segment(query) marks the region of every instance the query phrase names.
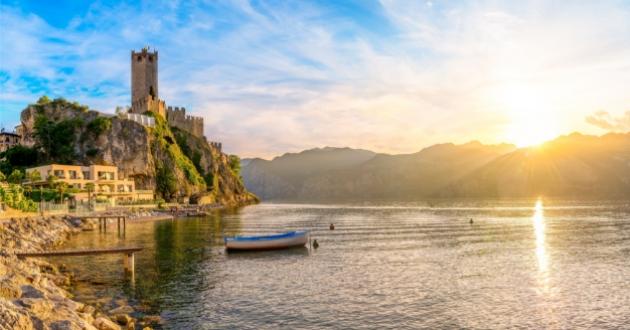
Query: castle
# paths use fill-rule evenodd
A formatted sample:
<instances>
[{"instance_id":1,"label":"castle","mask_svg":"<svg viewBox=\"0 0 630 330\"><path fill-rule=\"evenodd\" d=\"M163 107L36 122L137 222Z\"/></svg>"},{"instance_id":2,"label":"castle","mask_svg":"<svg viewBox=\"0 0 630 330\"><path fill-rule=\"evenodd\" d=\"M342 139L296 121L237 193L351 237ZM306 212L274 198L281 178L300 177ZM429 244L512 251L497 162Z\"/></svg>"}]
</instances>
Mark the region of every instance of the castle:
<instances>
[{"instance_id":1,"label":"castle","mask_svg":"<svg viewBox=\"0 0 630 330\"><path fill-rule=\"evenodd\" d=\"M203 128L204 128L203 118L194 116L186 115L186 109L178 107L167 107L164 100L159 99L158 88L158 51L149 51L147 46L139 52L131 51L131 91L132 99L130 112L141 115L150 112L161 116L166 119L169 125L185 131L197 137L204 138Z\"/></svg>"}]
</instances>

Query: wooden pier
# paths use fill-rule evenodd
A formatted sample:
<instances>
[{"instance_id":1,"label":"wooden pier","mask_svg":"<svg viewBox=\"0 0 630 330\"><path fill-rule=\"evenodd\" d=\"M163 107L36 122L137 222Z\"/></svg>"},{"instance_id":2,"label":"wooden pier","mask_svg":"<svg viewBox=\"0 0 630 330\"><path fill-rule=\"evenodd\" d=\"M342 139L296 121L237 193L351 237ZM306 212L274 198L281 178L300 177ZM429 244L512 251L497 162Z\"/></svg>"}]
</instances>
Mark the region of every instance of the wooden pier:
<instances>
[{"instance_id":1,"label":"wooden pier","mask_svg":"<svg viewBox=\"0 0 630 330\"><path fill-rule=\"evenodd\" d=\"M124 256L123 263L125 271L129 272L133 275L135 272L135 258L134 253L142 250L142 247L113 247L115 248L97 249L69 250L46 251L40 252L20 252L16 253L17 258L36 257L68 256L84 256L89 255L112 254L123 254Z\"/></svg>"},{"instance_id":2,"label":"wooden pier","mask_svg":"<svg viewBox=\"0 0 630 330\"><path fill-rule=\"evenodd\" d=\"M78 216L74 218L83 219L97 219L99 224L99 231L107 232L107 225L109 219L116 219L117 223L118 234L124 235L126 231L126 226L127 216L123 215L107 215L101 214L99 215Z\"/></svg>"}]
</instances>

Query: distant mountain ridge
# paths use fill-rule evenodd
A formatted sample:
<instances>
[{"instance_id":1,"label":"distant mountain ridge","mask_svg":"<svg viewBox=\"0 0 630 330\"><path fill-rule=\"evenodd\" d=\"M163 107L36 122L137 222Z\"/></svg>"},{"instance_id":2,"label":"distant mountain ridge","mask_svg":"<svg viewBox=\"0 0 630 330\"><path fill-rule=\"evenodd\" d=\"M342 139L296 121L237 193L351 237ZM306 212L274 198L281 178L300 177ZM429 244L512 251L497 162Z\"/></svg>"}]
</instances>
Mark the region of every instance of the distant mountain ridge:
<instances>
[{"instance_id":1,"label":"distant mountain ridge","mask_svg":"<svg viewBox=\"0 0 630 330\"><path fill-rule=\"evenodd\" d=\"M548 142L538 147L518 148L509 144L485 145L475 141L459 145L450 143L433 145L411 154L389 155L359 149L326 147L285 154L272 160L252 159L244 161L242 173L246 187L264 200L289 201L371 201L382 200L405 201L432 198L465 197L485 197L489 198L550 196L583 198L598 197L619 197L630 196L630 134L609 134L599 137L574 133Z\"/></svg>"}]
</instances>

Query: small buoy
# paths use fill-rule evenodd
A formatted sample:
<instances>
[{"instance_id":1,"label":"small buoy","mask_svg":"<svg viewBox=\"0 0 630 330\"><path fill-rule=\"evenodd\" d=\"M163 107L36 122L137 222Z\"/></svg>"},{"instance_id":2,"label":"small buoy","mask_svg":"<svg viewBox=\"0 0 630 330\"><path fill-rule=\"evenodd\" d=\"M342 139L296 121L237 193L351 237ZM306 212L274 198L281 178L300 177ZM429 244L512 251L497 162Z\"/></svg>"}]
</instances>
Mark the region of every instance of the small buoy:
<instances>
[{"instance_id":1,"label":"small buoy","mask_svg":"<svg viewBox=\"0 0 630 330\"><path fill-rule=\"evenodd\" d=\"M471 224L475 223L474 222L472 218L470 218L469 223Z\"/></svg>"},{"instance_id":2,"label":"small buoy","mask_svg":"<svg viewBox=\"0 0 630 330\"><path fill-rule=\"evenodd\" d=\"M332 222L329 227L330 230L334 230L335 228L334 224Z\"/></svg>"},{"instance_id":3,"label":"small buoy","mask_svg":"<svg viewBox=\"0 0 630 330\"><path fill-rule=\"evenodd\" d=\"M319 244L316 239L313 241L312 247L313 245L313 248L317 249L319 246Z\"/></svg>"}]
</instances>

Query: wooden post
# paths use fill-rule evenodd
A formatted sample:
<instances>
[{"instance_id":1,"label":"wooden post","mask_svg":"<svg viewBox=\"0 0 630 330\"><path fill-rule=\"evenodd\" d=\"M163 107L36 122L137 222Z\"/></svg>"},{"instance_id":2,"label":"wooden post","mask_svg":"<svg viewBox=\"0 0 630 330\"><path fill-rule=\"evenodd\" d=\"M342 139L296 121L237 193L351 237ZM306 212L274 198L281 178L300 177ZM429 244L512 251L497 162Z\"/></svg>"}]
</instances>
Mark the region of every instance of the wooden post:
<instances>
[{"instance_id":1,"label":"wooden post","mask_svg":"<svg viewBox=\"0 0 630 330\"><path fill-rule=\"evenodd\" d=\"M135 254L132 252L128 253L126 253L124 258L123 261L125 271L131 273L133 276L135 269Z\"/></svg>"}]
</instances>

